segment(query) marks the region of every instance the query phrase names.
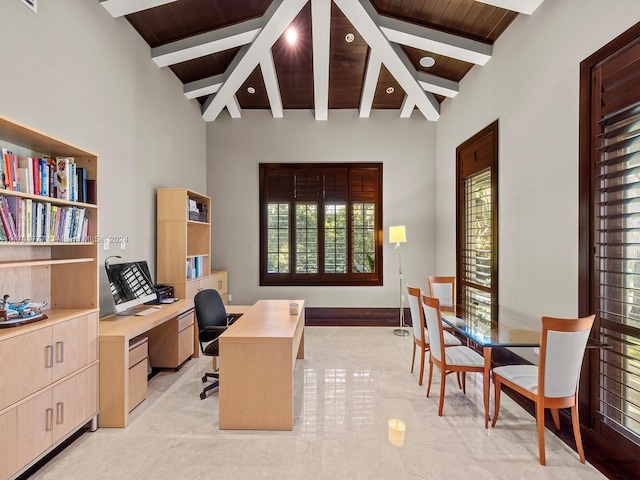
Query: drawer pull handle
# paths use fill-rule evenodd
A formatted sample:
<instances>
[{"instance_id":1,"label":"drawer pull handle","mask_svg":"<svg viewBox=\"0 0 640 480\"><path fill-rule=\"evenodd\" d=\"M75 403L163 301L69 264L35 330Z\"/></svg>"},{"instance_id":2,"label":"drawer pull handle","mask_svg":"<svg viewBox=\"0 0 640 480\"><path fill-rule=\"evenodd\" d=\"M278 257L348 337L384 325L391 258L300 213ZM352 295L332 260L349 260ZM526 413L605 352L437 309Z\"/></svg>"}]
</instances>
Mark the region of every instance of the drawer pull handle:
<instances>
[{"instance_id":1,"label":"drawer pull handle","mask_svg":"<svg viewBox=\"0 0 640 480\"><path fill-rule=\"evenodd\" d=\"M52 431L53 429L53 409L51 408L47 408L46 411L46 431Z\"/></svg>"},{"instance_id":2,"label":"drawer pull handle","mask_svg":"<svg viewBox=\"0 0 640 480\"><path fill-rule=\"evenodd\" d=\"M47 345L46 348L46 364L45 368L53 368L53 346L51 345Z\"/></svg>"},{"instance_id":3,"label":"drawer pull handle","mask_svg":"<svg viewBox=\"0 0 640 480\"><path fill-rule=\"evenodd\" d=\"M64 423L64 402L58 402L56 405L56 423L60 425Z\"/></svg>"},{"instance_id":4,"label":"drawer pull handle","mask_svg":"<svg viewBox=\"0 0 640 480\"><path fill-rule=\"evenodd\" d=\"M60 341L56 342L56 359L57 363L63 363L64 361L64 343L63 341Z\"/></svg>"}]
</instances>

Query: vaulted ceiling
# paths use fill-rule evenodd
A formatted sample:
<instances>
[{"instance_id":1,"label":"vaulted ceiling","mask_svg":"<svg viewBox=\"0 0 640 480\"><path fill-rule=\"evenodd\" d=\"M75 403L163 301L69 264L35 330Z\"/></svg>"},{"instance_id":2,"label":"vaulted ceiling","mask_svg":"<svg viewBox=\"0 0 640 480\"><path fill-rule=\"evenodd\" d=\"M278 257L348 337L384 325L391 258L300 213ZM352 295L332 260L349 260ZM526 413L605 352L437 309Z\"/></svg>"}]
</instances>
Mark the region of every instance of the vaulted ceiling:
<instances>
[{"instance_id":1,"label":"vaulted ceiling","mask_svg":"<svg viewBox=\"0 0 640 480\"><path fill-rule=\"evenodd\" d=\"M374 109L396 109L400 118L418 114L431 121L438 121L441 101L457 96L460 81L474 65L484 66L491 57L494 43L519 14L531 15L543 0L98 0L115 17L124 17L149 45L151 59L161 68L169 68L184 85L184 96L199 102L205 121L214 121L225 108L232 118L242 118L242 110L269 109L275 119L282 117L287 109L307 109L314 112L316 120L327 120L331 109L358 109L360 117L367 118Z\"/></svg>"}]
</instances>

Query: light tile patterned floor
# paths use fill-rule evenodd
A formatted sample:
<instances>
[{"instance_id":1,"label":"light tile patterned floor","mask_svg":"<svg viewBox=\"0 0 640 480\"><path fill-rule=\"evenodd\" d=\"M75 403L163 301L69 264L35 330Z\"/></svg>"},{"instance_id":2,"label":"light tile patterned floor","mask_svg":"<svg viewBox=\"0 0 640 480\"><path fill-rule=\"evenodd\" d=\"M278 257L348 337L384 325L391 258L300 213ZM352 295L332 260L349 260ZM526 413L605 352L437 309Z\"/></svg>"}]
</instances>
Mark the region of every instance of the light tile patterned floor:
<instances>
[{"instance_id":1,"label":"light tile patterned floor","mask_svg":"<svg viewBox=\"0 0 640 480\"><path fill-rule=\"evenodd\" d=\"M466 397L458 388L454 376L448 379L443 417L437 417L439 381L435 379L430 399L425 397L426 386L417 386L417 371L410 373L412 339L394 335L391 328L369 327L306 327L305 359L297 362L295 370L294 403L295 418L293 432L218 431L218 391L200 401L201 376L210 366L211 358L192 359L178 372L161 372L150 381L148 398L133 412L130 425L125 429L103 429L85 434L30 478L47 480L210 479L368 479L509 479L542 479L583 480L604 478L595 468L580 463L577 454L550 432L546 431L547 467L538 464L535 420L504 394L498 426L487 430L483 428L482 390L479 375L468 374ZM400 448L388 442L387 422L392 417L406 422L405 443Z\"/></svg>"}]
</instances>

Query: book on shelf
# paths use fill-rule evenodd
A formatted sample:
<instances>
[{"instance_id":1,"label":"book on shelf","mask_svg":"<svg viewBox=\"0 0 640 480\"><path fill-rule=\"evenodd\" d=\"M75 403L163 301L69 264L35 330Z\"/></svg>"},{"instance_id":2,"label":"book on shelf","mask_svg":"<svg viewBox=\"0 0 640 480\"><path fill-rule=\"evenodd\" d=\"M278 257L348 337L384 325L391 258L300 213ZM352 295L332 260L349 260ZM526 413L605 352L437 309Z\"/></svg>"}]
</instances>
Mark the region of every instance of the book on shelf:
<instances>
[{"instance_id":1,"label":"book on shelf","mask_svg":"<svg viewBox=\"0 0 640 480\"><path fill-rule=\"evenodd\" d=\"M0 221L2 222L5 233L9 241L16 241L17 236L13 222L9 217L10 213L7 202L6 201L6 197L2 196L0 199Z\"/></svg>"},{"instance_id":2,"label":"book on shelf","mask_svg":"<svg viewBox=\"0 0 640 480\"><path fill-rule=\"evenodd\" d=\"M18 197L12 197L3 197L6 201L9 210L10 216L15 226L16 241L22 241L24 233L23 230L23 222L21 221L22 215L22 199Z\"/></svg>"},{"instance_id":3,"label":"book on shelf","mask_svg":"<svg viewBox=\"0 0 640 480\"><path fill-rule=\"evenodd\" d=\"M71 188L73 184L73 180L71 176L71 165L75 160L71 157L56 157L55 184L57 191L57 198L68 200L72 200L71 193Z\"/></svg>"},{"instance_id":4,"label":"book on shelf","mask_svg":"<svg viewBox=\"0 0 640 480\"><path fill-rule=\"evenodd\" d=\"M77 187L78 196L77 201L87 203L87 169L82 167L77 167L77 182L78 188Z\"/></svg>"}]
</instances>

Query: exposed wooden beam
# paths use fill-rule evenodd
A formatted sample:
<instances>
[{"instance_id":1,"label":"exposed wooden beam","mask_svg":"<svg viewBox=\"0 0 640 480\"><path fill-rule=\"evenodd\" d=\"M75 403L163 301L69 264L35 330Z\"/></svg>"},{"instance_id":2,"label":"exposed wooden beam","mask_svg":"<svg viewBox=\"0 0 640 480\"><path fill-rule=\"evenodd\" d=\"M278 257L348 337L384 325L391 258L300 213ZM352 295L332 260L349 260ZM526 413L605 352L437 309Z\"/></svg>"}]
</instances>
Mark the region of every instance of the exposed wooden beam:
<instances>
[{"instance_id":1,"label":"exposed wooden beam","mask_svg":"<svg viewBox=\"0 0 640 480\"><path fill-rule=\"evenodd\" d=\"M374 54L372 49L369 49L366 71L363 86L360 104L359 117L362 118L369 118L371 111L382 63L378 57Z\"/></svg>"},{"instance_id":2,"label":"exposed wooden beam","mask_svg":"<svg viewBox=\"0 0 640 480\"><path fill-rule=\"evenodd\" d=\"M228 70L229 75L217 94L208 97L203 106L203 118L207 121L214 121L226 104L281 35L297 15L308 0L274 0L263 17L265 21L263 28L246 50L242 50L237 54Z\"/></svg>"},{"instance_id":3,"label":"exposed wooden beam","mask_svg":"<svg viewBox=\"0 0 640 480\"><path fill-rule=\"evenodd\" d=\"M101 5L115 18L130 14L151 8L174 2L175 0L100 0Z\"/></svg>"},{"instance_id":4,"label":"exposed wooden beam","mask_svg":"<svg viewBox=\"0 0 640 480\"><path fill-rule=\"evenodd\" d=\"M273 117L276 118L283 118L283 109L281 95L273 58L272 52L270 49L260 62L262 74L270 104Z\"/></svg>"},{"instance_id":5,"label":"exposed wooden beam","mask_svg":"<svg viewBox=\"0 0 640 480\"><path fill-rule=\"evenodd\" d=\"M439 118L439 104L432 95L428 95L417 82L412 73L405 65L394 48L378 26L379 22L379 16L369 0L334 0L334 2L357 30L400 85L416 104L421 112L428 120L435 121Z\"/></svg>"},{"instance_id":6,"label":"exposed wooden beam","mask_svg":"<svg viewBox=\"0 0 640 480\"><path fill-rule=\"evenodd\" d=\"M452 81L423 72L417 71L415 74L417 80L424 90L436 94L442 95L446 97L453 98L459 93L459 86L458 82Z\"/></svg>"},{"instance_id":7,"label":"exposed wooden beam","mask_svg":"<svg viewBox=\"0 0 640 480\"><path fill-rule=\"evenodd\" d=\"M379 27L389 41L460 60L479 65L485 65L492 55L492 46L484 43L407 22L384 16L379 16Z\"/></svg>"},{"instance_id":8,"label":"exposed wooden beam","mask_svg":"<svg viewBox=\"0 0 640 480\"><path fill-rule=\"evenodd\" d=\"M530 15L539 7L544 0L475 0L480 2L498 7L525 14Z\"/></svg>"},{"instance_id":9,"label":"exposed wooden beam","mask_svg":"<svg viewBox=\"0 0 640 480\"><path fill-rule=\"evenodd\" d=\"M330 39L331 0L311 0L312 18L313 67L314 77L314 98L315 120L328 120L328 114L329 67Z\"/></svg>"},{"instance_id":10,"label":"exposed wooden beam","mask_svg":"<svg viewBox=\"0 0 640 480\"><path fill-rule=\"evenodd\" d=\"M216 93L218 92L224 82L225 78L225 74L219 74L191 82L184 85L184 93L187 98L192 99Z\"/></svg>"},{"instance_id":11,"label":"exposed wooden beam","mask_svg":"<svg viewBox=\"0 0 640 480\"><path fill-rule=\"evenodd\" d=\"M160 67L171 65L190 60L251 43L261 30L263 21L260 17L244 22L197 35L183 39L151 49L151 56L155 63Z\"/></svg>"},{"instance_id":12,"label":"exposed wooden beam","mask_svg":"<svg viewBox=\"0 0 640 480\"><path fill-rule=\"evenodd\" d=\"M231 118L241 118L241 110L236 96L234 94L228 102L227 101L226 107L228 111Z\"/></svg>"}]
</instances>

